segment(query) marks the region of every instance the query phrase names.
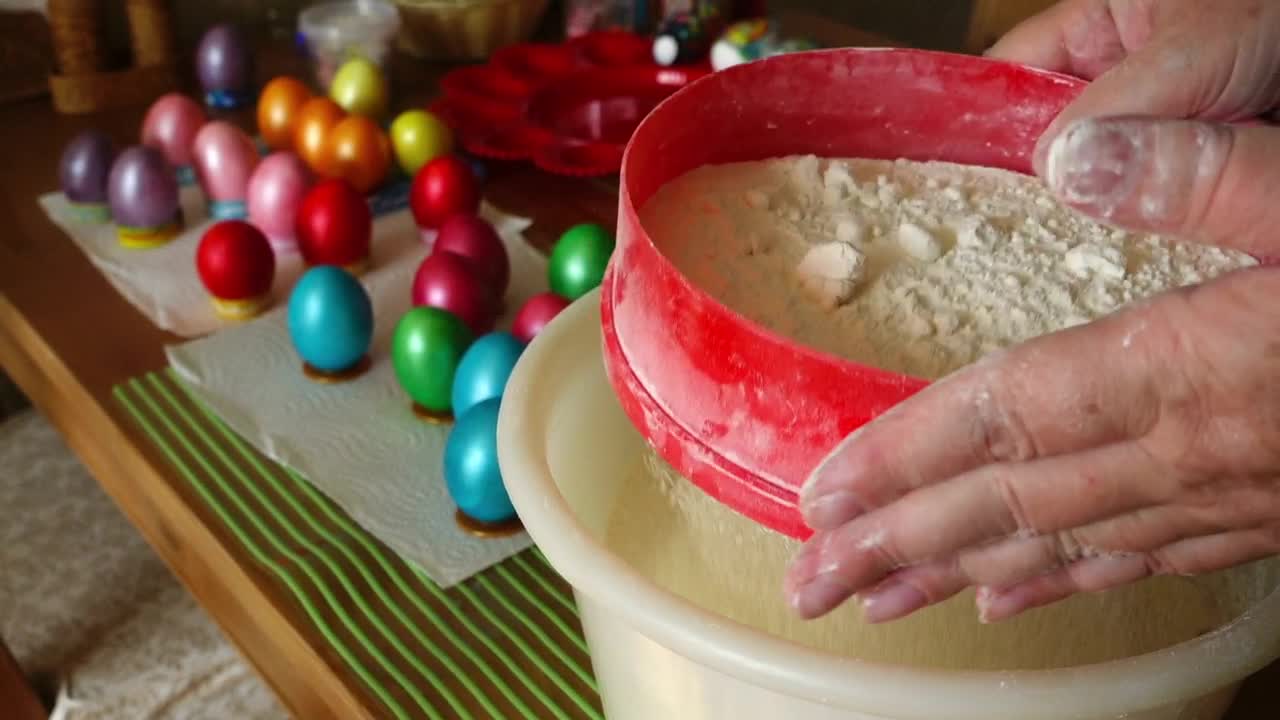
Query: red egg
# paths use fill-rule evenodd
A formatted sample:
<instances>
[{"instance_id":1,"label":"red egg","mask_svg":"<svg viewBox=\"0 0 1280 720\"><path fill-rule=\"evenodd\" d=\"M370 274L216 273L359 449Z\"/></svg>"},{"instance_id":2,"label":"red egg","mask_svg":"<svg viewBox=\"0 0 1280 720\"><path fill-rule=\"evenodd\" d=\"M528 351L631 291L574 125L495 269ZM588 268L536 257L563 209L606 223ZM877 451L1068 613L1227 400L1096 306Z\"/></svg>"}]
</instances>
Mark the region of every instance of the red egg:
<instances>
[{"instance_id":1,"label":"red egg","mask_svg":"<svg viewBox=\"0 0 1280 720\"><path fill-rule=\"evenodd\" d=\"M466 259L448 252L437 252L424 259L416 273L412 287L412 302L414 306L428 306L448 311L462 320L476 337L490 332L496 320L497 303L491 290Z\"/></svg>"},{"instance_id":2,"label":"red egg","mask_svg":"<svg viewBox=\"0 0 1280 720\"><path fill-rule=\"evenodd\" d=\"M461 256L469 261L499 299L505 296L509 284L510 265L505 246L493 226L479 216L468 214L450 216L441 226L432 252L449 252Z\"/></svg>"},{"instance_id":3,"label":"red egg","mask_svg":"<svg viewBox=\"0 0 1280 720\"><path fill-rule=\"evenodd\" d=\"M215 307L221 317L231 319L243 319L258 314L265 303L273 283L275 271L275 255L265 235L253 225L239 220L228 220L216 223L204 233L197 248L196 259L197 271L203 284L213 298Z\"/></svg>"},{"instance_id":4,"label":"red egg","mask_svg":"<svg viewBox=\"0 0 1280 720\"><path fill-rule=\"evenodd\" d=\"M370 254L372 227L372 214L366 199L343 180L330 180L319 183L308 192L298 209L295 233L299 249L307 265L337 265L357 274L366 268Z\"/></svg>"},{"instance_id":5,"label":"red egg","mask_svg":"<svg viewBox=\"0 0 1280 720\"><path fill-rule=\"evenodd\" d=\"M512 333L516 338L525 343L530 342L556 315L570 305L569 300L550 292L545 292L530 297L518 312L513 322Z\"/></svg>"},{"instance_id":6,"label":"red egg","mask_svg":"<svg viewBox=\"0 0 1280 720\"><path fill-rule=\"evenodd\" d=\"M456 214L474 214L478 210L481 198L477 182L469 165L458 156L449 155L438 158L423 166L414 178L410 192L410 204L415 220L421 229L437 229L450 217Z\"/></svg>"}]
</instances>

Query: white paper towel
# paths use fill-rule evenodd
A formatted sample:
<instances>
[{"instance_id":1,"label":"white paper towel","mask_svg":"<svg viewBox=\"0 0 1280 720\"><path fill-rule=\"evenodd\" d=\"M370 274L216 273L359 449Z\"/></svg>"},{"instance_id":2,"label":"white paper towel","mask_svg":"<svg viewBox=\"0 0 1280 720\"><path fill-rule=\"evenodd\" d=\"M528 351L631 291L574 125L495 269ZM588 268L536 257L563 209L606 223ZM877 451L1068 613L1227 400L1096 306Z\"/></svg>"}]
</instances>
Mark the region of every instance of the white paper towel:
<instances>
[{"instance_id":1,"label":"white paper towel","mask_svg":"<svg viewBox=\"0 0 1280 720\"><path fill-rule=\"evenodd\" d=\"M187 186L181 190L181 202L187 223L182 233L171 242L159 248L141 250L124 248L117 241L115 225L109 222L87 224L76 220L63 193L49 193L40 198L41 205L52 220L66 232L123 296L159 327L184 337L198 337L238 323L218 318L196 271L195 254L201 236L215 221L207 217L206 204L199 186ZM411 214L405 207L407 187L395 186L375 198L375 207L380 213L375 216L372 244L373 265L386 266L406 254L420 249L419 235ZM304 269L300 255L277 256L277 268L273 294L277 305L287 301L288 291Z\"/></svg>"},{"instance_id":2,"label":"white paper towel","mask_svg":"<svg viewBox=\"0 0 1280 720\"><path fill-rule=\"evenodd\" d=\"M390 339L397 321L410 307L412 277L427 248L417 243L393 262L379 267L362 278L374 303L375 329L370 372L346 384L324 385L307 379L289 338L286 307L278 307L257 320L167 349L170 363L204 402L235 430L271 458L301 473L366 529L423 570L437 583L446 588L529 546L526 534L488 540L467 534L456 526L455 506L447 492L442 473L443 448L451 426L427 424L413 416L409 398L398 385L389 357ZM514 314L528 297L546 290L546 260L520 235L529 222L486 208L483 214L500 230L511 260L512 279L499 329L509 329Z\"/></svg>"}]
</instances>

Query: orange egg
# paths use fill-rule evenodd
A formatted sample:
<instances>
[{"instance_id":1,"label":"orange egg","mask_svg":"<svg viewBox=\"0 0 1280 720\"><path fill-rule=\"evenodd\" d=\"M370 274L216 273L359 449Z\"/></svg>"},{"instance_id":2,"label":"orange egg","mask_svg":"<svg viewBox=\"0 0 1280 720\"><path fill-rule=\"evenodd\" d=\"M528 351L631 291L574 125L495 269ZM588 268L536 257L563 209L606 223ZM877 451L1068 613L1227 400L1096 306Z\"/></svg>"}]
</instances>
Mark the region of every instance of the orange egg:
<instances>
[{"instance_id":1,"label":"orange egg","mask_svg":"<svg viewBox=\"0 0 1280 720\"><path fill-rule=\"evenodd\" d=\"M292 77L282 76L274 79L265 86L260 96L257 107L257 120L259 132L268 145L275 150L292 150L294 135L294 125L304 104L313 96L305 84Z\"/></svg>"},{"instance_id":2,"label":"orange egg","mask_svg":"<svg viewBox=\"0 0 1280 720\"><path fill-rule=\"evenodd\" d=\"M313 97L301 106L294 126L293 141L294 150L312 170L319 174L325 175L325 155L327 136L344 119L345 113L334 101L326 97Z\"/></svg>"},{"instance_id":3,"label":"orange egg","mask_svg":"<svg viewBox=\"0 0 1280 720\"><path fill-rule=\"evenodd\" d=\"M348 116L330 131L327 139L323 174L345 180L360 193L367 194L378 188L386 177L393 161L391 147L384 131L375 122L364 116L353 114Z\"/></svg>"}]
</instances>

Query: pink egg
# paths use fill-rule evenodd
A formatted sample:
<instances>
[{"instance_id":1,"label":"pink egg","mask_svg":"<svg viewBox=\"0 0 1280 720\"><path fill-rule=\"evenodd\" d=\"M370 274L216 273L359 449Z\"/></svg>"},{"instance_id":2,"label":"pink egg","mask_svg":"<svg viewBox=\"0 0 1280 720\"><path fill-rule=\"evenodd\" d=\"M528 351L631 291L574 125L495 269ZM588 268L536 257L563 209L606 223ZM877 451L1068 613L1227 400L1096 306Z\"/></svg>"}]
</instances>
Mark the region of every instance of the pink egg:
<instances>
[{"instance_id":1,"label":"pink egg","mask_svg":"<svg viewBox=\"0 0 1280 720\"><path fill-rule=\"evenodd\" d=\"M179 93L171 93L163 96L153 104L146 115L142 126L141 139L143 144L160 150L171 165L180 170L192 166L194 159L194 143L197 133L208 120L203 108L193 100Z\"/></svg>"},{"instance_id":2,"label":"pink egg","mask_svg":"<svg viewBox=\"0 0 1280 720\"><path fill-rule=\"evenodd\" d=\"M249 180L258 163L259 157L253 142L243 131L223 120L208 123L197 133L194 144L195 168L201 186L210 202L210 215L215 219L244 219L247 214L246 199Z\"/></svg>"},{"instance_id":3,"label":"pink egg","mask_svg":"<svg viewBox=\"0 0 1280 720\"><path fill-rule=\"evenodd\" d=\"M293 152L275 152L261 161L250 178L247 190L247 213L249 221L264 233L278 253L296 251L295 224L298 209L312 183L312 176L305 163Z\"/></svg>"}]
</instances>

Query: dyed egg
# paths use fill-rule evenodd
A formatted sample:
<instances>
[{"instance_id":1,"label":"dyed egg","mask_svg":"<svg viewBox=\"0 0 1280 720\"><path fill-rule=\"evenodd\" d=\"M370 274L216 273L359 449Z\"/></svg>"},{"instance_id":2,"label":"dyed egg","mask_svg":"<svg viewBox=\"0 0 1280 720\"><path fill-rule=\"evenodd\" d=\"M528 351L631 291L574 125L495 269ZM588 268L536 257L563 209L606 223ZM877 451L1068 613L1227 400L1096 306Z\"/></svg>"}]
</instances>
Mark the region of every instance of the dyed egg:
<instances>
[{"instance_id":1,"label":"dyed egg","mask_svg":"<svg viewBox=\"0 0 1280 720\"><path fill-rule=\"evenodd\" d=\"M115 154L114 146L109 136L99 131L89 130L78 135L64 148L59 165L59 177L62 190L67 199L83 221L107 221L110 217L108 205L108 183Z\"/></svg>"},{"instance_id":2,"label":"dyed egg","mask_svg":"<svg viewBox=\"0 0 1280 720\"><path fill-rule=\"evenodd\" d=\"M108 182L108 195L111 215L117 226L118 239L122 245L132 248L150 248L165 244L178 233L182 225L177 181L172 169L160 151L146 146L134 146L123 151L113 163Z\"/></svg>"},{"instance_id":3,"label":"dyed egg","mask_svg":"<svg viewBox=\"0 0 1280 720\"><path fill-rule=\"evenodd\" d=\"M308 265L339 265L356 274L362 273L367 265L370 254L372 230L372 214L366 199L342 180L328 180L315 185L304 197L296 216L295 231L298 247Z\"/></svg>"},{"instance_id":4,"label":"dyed egg","mask_svg":"<svg viewBox=\"0 0 1280 720\"><path fill-rule=\"evenodd\" d=\"M483 402L501 397L525 345L512 334L505 332L495 332L480 337L471 345L463 356L455 373L451 396L451 402L454 414L461 417L471 408Z\"/></svg>"},{"instance_id":5,"label":"dyed egg","mask_svg":"<svg viewBox=\"0 0 1280 720\"><path fill-rule=\"evenodd\" d=\"M298 112L293 131L293 149L308 165L316 174L324 174L328 134L346 116L341 108L328 97L313 97L302 105Z\"/></svg>"},{"instance_id":6,"label":"dyed egg","mask_svg":"<svg viewBox=\"0 0 1280 720\"><path fill-rule=\"evenodd\" d=\"M439 308L453 313L466 324L473 334L480 335L490 330L497 317L497 303L491 289L473 269L470 263L462 257L446 252L437 252L424 259L416 272L412 286L412 301L414 306L426 306Z\"/></svg>"},{"instance_id":7,"label":"dyed egg","mask_svg":"<svg viewBox=\"0 0 1280 720\"><path fill-rule=\"evenodd\" d=\"M326 138L323 163L325 175L344 179L361 194L369 194L383 183L390 169L392 161L391 149L385 133L375 122L362 115L349 115L330 130Z\"/></svg>"},{"instance_id":8,"label":"dyed egg","mask_svg":"<svg viewBox=\"0 0 1280 720\"><path fill-rule=\"evenodd\" d=\"M203 234L196 252L197 272L204 286L212 297L215 310L221 318L240 321L258 315L268 301L275 273L275 255L266 237L258 228L240 220L226 220L214 224Z\"/></svg>"},{"instance_id":9,"label":"dyed egg","mask_svg":"<svg viewBox=\"0 0 1280 720\"><path fill-rule=\"evenodd\" d=\"M427 163L439 157L449 154L453 147L453 135L448 125L431 113L421 110L411 110L400 114L390 126L390 135L397 161L406 175L412 177Z\"/></svg>"},{"instance_id":10,"label":"dyed egg","mask_svg":"<svg viewBox=\"0 0 1280 720\"><path fill-rule=\"evenodd\" d=\"M163 96L152 105L144 119L141 136L142 144L160 149L178 174L180 184L190 184L194 179L192 167L194 160L194 143L196 135L208 120L203 108L193 100L179 93L170 93Z\"/></svg>"},{"instance_id":11,"label":"dyed egg","mask_svg":"<svg viewBox=\"0 0 1280 720\"><path fill-rule=\"evenodd\" d=\"M292 150L294 138L294 126L300 116L303 105L313 97L309 88L299 80L285 75L272 80L264 87L257 104L257 124L259 133L270 148L277 150Z\"/></svg>"},{"instance_id":12,"label":"dyed egg","mask_svg":"<svg viewBox=\"0 0 1280 720\"><path fill-rule=\"evenodd\" d=\"M264 233L277 252L292 252L298 250L295 235L296 220L300 206L312 182L311 173L304 163L294 153L277 151L260 162L250 179L247 191L247 212L249 220Z\"/></svg>"},{"instance_id":13,"label":"dyed egg","mask_svg":"<svg viewBox=\"0 0 1280 720\"><path fill-rule=\"evenodd\" d=\"M222 24L209 29L203 36L197 49L195 64L199 80L206 93L206 103L214 107L225 108L239 107L249 102L254 72L253 56L248 40L238 27L228 24Z\"/></svg>"},{"instance_id":14,"label":"dyed egg","mask_svg":"<svg viewBox=\"0 0 1280 720\"><path fill-rule=\"evenodd\" d=\"M505 245L492 225L478 216L469 214L459 214L449 218L441 225L432 252L449 252L467 259L499 300L505 296L510 281L510 264Z\"/></svg>"},{"instance_id":15,"label":"dyed egg","mask_svg":"<svg viewBox=\"0 0 1280 720\"><path fill-rule=\"evenodd\" d=\"M530 297L516 314L512 326L512 334L520 341L527 344L557 315L563 310L570 305L570 301L554 293L545 292Z\"/></svg>"},{"instance_id":16,"label":"dyed egg","mask_svg":"<svg viewBox=\"0 0 1280 720\"><path fill-rule=\"evenodd\" d=\"M454 315L442 309L424 306L411 309L401 318L393 334L391 351L393 367L400 385L415 403L430 412L447 414L451 409L451 390L456 369L473 336L464 323Z\"/></svg>"},{"instance_id":17,"label":"dyed egg","mask_svg":"<svg viewBox=\"0 0 1280 720\"><path fill-rule=\"evenodd\" d=\"M389 97L388 84L380 68L370 60L360 57L353 57L342 65L334 76L330 84L330 97L347 112L361 115L376 119L385 115Z\"/></svg>"},{"instance_id":18,"label":"dyed egg","mask_svg":"<svg viewBox=\"0 0 1280 720\"><path fill-rule=\"evenodd\" d=\"M502 480L497 451L497 425L499 414L499 401L495 399L479 404L457 419L446 442L443 465L447 490L460 511L468 517L481 523L496 524L511 520L517 515Z\"/></svg>"},{"instance_id":19,"label":"dyed egg","mask_svg":"<svg viewBox=\"0 0 1280 720\"><path fill-rule=\"evenodd\" d=\"M410 205L416 222L421 229L436 229L451 216L459 213L476 214L481 198L475 177L468 164L457 156L447 154L424 165L414 178L410 191Z\"/></svg>"},{"instance_id":20,"label":"dyed egg","mask_svg":"<svg viewBox=\"0 0 1280 720\"><path fill-rule=\"evenodd\" d=\"M215 219L240 219L246 217L247 211L246 201L249 181L259 161L259 155L251 138L237 127L224 121L215 121L206 124L196 135L194 149L196 174L209 202L209 213Z\"/></svg>"},{"instance_id":21,"label":"dyed egg","mask_svg":"<svg viewBox=\"0 0 1280 720\"><path fill-rule=\"evenodd\" d=\"M552 291L572 301L591 291L601 283L614 247L614 239L611 234L598 224L582 224L571 228L562 235L552 250L548 267L549 284Z\"/></svg>"},{"instance_id":22,"label":"dyed egg","mask_svg":"<svg viewBox=\"0 0 1280 720\"><path fill-rule=\"evenodd\" d=\"M310 269L296 282L290 297L287 312L288 329L295 349L304 362L323 373L338 373L356 366L368 352L372 341L374 325L373 307L367 291L355 277L338 267L324 266Z\"/></svg>"}]
</instances>

